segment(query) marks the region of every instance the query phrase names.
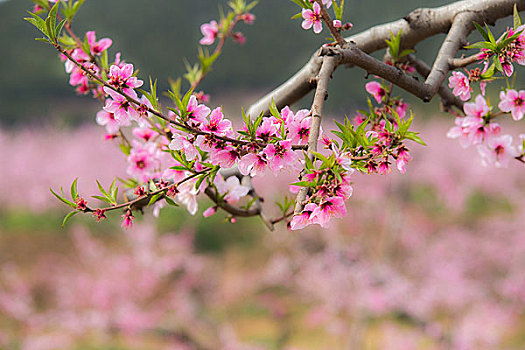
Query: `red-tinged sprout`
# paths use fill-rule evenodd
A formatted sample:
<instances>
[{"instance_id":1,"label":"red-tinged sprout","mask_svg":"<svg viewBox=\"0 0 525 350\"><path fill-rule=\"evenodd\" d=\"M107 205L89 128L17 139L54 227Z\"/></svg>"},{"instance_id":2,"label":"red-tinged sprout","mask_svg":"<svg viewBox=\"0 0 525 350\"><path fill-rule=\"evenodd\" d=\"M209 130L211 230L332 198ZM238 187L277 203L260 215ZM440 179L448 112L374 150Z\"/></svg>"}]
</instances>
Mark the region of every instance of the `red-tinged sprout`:
<instances>
[{"instance_id":1,"label":"red-tinged sprout","mask_svg":"<svg viewBox=\"0 0 525 350\"><path fill-rule=\"evenodd\" d=\"M97 222L100 222L100 220L107 218L105 214L105 209L101 209L97 208L92 214L97 220Z\"/></svg>"},{"instance_id":2,"label":"red-tinged sprout","mask_svg":"<svg viewBox=\"0 0 525 350\"><path fill-rule=\"evenodd\" d=\"M85 211L87 208L87 201L86 201L82 198L80 197L76 199L75 202L77 206L77 210L81 211Z\"/></svg>"}]
</instances>

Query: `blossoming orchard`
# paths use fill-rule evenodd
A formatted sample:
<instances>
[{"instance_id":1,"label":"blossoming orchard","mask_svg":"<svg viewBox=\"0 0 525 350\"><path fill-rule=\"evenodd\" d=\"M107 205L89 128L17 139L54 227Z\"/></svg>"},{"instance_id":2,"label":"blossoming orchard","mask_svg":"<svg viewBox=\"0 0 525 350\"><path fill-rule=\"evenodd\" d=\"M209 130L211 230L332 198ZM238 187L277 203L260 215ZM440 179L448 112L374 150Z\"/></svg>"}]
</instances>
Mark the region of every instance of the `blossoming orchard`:
<instances>
[{"instance_id":1,"label":"blossoming orchard","mask_svg":"<svg viewBox=\"0 0 525 350\"><path fill-rule=\"evenodd\" d=\"M238 27L255 24L256 1L230 0L228 11L200 26L202 34L197 62L188 66L185 76L170 82L170 89L164 93L170 99L161 105L156 79L137 76L137 67L127 61L124 53L110 52L113 42L100 32L75 33L73 21L84 0L33 0L35 6L28 20L44 35L38 38L56 49L78 94L89 95L100 101L101 109L96 115L96 122L105 128L106 138L119 146L127 160L127 179L115 179L109 187L98 184L100 192L90 198L78 192L76 179L70 187L70 194L54 190L52 194L74 210L64 219L64 224L75 214L88 213L100 222L111 211L121 211L123 227L131 227L136 214L151 205L155 211L166 205L183 206L193 215L197 212L197 196L204 195L211 201L203 216L212 216L221 210L232 223L239 217L259 216L269 229L282 222L296 231L314 223L326 228L332 220L346 215L345 203L352 195L352 173L389 175L392 171L409 172L410 148L424 142L412 127L415 116L408 104L395 94L401 89L427 102L439 96L443 108L455 119L446 137L459 139L459 147L476 147L480 158L480 166L507 167L511 161L525 163L525 135L512 135L497 123L502 119L520 123L525 113L525 91L515 85L516 65L525 65L525 32L518 12L525 9L525 0L462 0L439 8L415 10L402 19L353 34L351 11L344 12L344 0L293 0L299 12L293 17L304 30L312 30L312 40L323 40L328 32L330 36L299 72L248 108L239 112L240 118L225 116L221 106L210 106L208 94L199 87L223 52L225 42L230 39L241 45L246 40ZM363 84L363 93L368 95L368 109L340 119L334 131L322 127L328 86L338 66L367 71L372 78ZM274 217L267 214L263 205L264 192L252 185L252 178L266 176L290 172L296 179L290 186L290 192L278 205L280 214ZM440 33L447 34L431 66L419 59L414 46ZM515 24L502 33L493 33L488 25L512 15ZM293 104L314 89L314 95L310 109L295 110ZM476 29L484 40L470 44L466 39ZM498 92L499 100L490 101L486 96L490 89ZM384 49L384 60L378 60L369 54ZM235 127L230 119L242 119L242 124Z\"/></svg>"}]
</instances>

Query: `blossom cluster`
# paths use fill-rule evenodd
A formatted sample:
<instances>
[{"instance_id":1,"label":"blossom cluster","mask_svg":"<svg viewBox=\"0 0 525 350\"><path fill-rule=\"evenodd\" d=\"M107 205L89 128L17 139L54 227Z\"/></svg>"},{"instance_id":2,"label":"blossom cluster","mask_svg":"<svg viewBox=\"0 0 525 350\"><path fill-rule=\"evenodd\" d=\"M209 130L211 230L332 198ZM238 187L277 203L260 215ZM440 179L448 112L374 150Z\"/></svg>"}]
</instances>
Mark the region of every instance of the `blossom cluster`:
<instances>
[{"instance_id":1,"label":"blossom cluster","mask_svg":"<svg viewBox=\"0 0 525 350\"><path fill-rule=\"evenodd\" d=\"M356 129L347 121L345 125L339 124L340 132L334 132L335 135L340 136L343 142L339 144L325 135L321 136L321 142L331 154L329 158L324 160L320 166L311 165L306 167L307 172L297 184L309 188L309 192L304 203L304 208L298 215L294 216L290 224L291 229L300 229L310 224L317 224L327 228L331 217L344 217L346 213L345 200L352 196L351 176L356 169L369 174L387 174L391 172L391 158L396 161L397 169L402 173L406 173L406 165L411 158L409 151L404 144L404 139L411 139L417 142L422 142L415 133L407 131L413 118L406 118L408 106L403 100L397 97L392 97L392 89L375 81L366 84L366 89L374 98L380 106L370 108L370 111L361 111L355 118ZM323 159L322 154L318 158Z\"/></svg>"},{"instance_id":2,"label":"blossom cluster","mask_svg":"<svg viewBox=\"0 0 525 350\"><path fill-rule=\"evenodd\" d=\"M493 165L497 167L507 167L510 161L523 153L523 149L522 145L517 147L513 144L513 136L506 134L502 134L500 125L492 121L494 117L492 109L482 95L477 95L475 102L465 103L464 107L465 117L457 117L455 123L457 125L450 129L447 136L451 138L458 138L461 145L465 148L471 145L476 145L478 151L482 158L482 162L485 166L489 165ZM512 112L513 115L524 115L520 110L519 94L514 90L509 90L505 93L503 90L500 96L501 100L498 106L502 112ZM521 135L523 141L525 135ZM525 91L521 91L524 95Z\"/></svg>"},{"instance_id":3,"label":"blossom cluster","mask_svg":"<svg viewBox=\"0 0 525 350\"><path fill-rule=\"evenodd\" d=\"M505 89L500 91L498 104L499 112L495 111L485 98L486 87L489 82L494 81L494 74L498 69L506 77L510 77L515 73L512 62L525 66L525 37L523 33L524 25L516 28L509 28L494 45L493 49L485 48L491 43L481 44L481 51L476 57L484 63L484 69L476 68L468 71L468 77L461 72L454 71L449 79L449 85L454 95L465 101L471 100L472 82L480 82L481 94L477 94L474 101L465 103L463 108L464 116L456 116L455 125L446 135L451 138L458 138L463 148L475 145L481 157L483 166L492 165L498 167L507 167L512 159L522 160L524 155L523 142L525 135L520 135L518 144L513 143L513 136L501 133L501 126L493 120L505 114L510 114L515 122L522 119L525 112L525 91L515 89L509 86ZM492 66L488 59L493 59Z\"/></svg>"}]
</instances>

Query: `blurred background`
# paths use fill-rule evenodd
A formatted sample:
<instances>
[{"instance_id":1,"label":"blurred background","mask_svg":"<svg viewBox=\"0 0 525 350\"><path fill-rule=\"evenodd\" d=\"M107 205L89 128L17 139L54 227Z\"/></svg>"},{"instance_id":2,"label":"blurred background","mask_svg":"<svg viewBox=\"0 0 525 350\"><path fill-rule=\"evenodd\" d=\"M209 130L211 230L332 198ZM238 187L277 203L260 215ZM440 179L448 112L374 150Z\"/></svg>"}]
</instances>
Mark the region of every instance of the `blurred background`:
<instances>
[{"instance_id":1,"label":"blurred background","mask_svg":"<svg viewBox=\"0 0 525 350\"><path fill-rule=\"evenodd\" d=\"M354 175L354 195L348 203L349 215L325 231L316 227L293 233L282 227L271 234L257 218L230 224L219 214L204 220L201 212L210 205L203 198L198 213L193 217L183 209L163 208L157 220L147 211L132 230L122 231L118 212L98 225L91 217L76 217L66 229L59 228L67 210L50 195L49 188L67 187L77 176L82 193L96 193L95 178L108 185L115 176L125 176L126 161L114 144L104 140L104 130L95 124L95 113L102 107L90 97L76 96L55 50L32 39L38 34L23 19L33 4L26 0L0 1L0 42L2 49L0 106L0 349L34 350L81 349L525 349L525 229L525 179L520 163L505 169L483 168L475 149L462 149L457 141L445 138L454 118L439 112L438 101L424 105L406 95L416 114L416 127L428 146L410 145L414 157L405 175L376 176ZM160 88L167 88L168 77L176 78L183 73L185 59L193 63L202 24L218 17L219 6L226 7L226 1L132 0L87 0L75 21L76 33L96 30L98 38L113 38L112 54L118 51L138 68L141 79L158 78ZM254 25L239 27L248 40L242 47L229 41L222 57L200 87L211 96L210 106L222 105L232 120L245 107L295 73L323 41L323 34L317 36L300 28L300 20L289 20L299 8L288 0L262 0L253 12L257 17ZM346 1L346 13L356 32L402 17L417 7L436 7L450 0ZM366 105L364 71L340 69L335 75L327 105L330 119L341 119ZM288 189L285 179L270 176L257 182L269 204ZM443 37L438 35L417 47L419 57L430 63ZM516 136L525 129L516 123L502 123L505 131ZM306 107L311 103L311 94L293 108ZM498 34L510 23L507 19L494 29ZM495 102L497 90L490 93Z\"/></svg>"}]
</instances>

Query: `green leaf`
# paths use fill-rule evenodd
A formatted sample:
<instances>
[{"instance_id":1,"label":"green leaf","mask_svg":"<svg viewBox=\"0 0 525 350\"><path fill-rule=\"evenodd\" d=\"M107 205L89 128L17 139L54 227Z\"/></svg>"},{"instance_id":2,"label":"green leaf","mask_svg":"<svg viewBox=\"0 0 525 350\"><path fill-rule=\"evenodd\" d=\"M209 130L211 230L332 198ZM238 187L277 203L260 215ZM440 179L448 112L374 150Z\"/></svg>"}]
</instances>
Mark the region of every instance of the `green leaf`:
<instances>
[{"instance_id":1,"label":"green leaf","mask_svg":"<svg viewBox=\"0 0 525 350\"><path fill-rule=\"evenodd\" d=\"M425 142L418 136L418 133L412 132L407 132L405 136L404 135L405 139L408 139L413 141L424 146L427 146Z\"/></svg>"},{"instance_id":2,"label":"green leaf","mask_svg":"<svg viewBox=\"0 0 525 350\"><path fill-rule=\"evenodd\" d=\"M91 196L91 197L107 203L110 204L114 204L112 200L108 198L102 196L95 195Z\"/></svg>"},{"instance_id":3,"label":"green leaf","mask_svg":"<svg viewBox=\"0 0 525 350\"><path fill-rule=\"evenodd\" d=\"M327 159L323 154L320 154L322 153L312 151L311 154L315 156L315 157L319 159L324 163L329 163L328 157Z\"/></svg>"},{"instance_id":4,"label":"green leaf","mask_svg":"<svg viewBox=\"0 0 525 350\"><path fill-rule=\"evenodd\" d=\"M302 8L308 9L312 9L313 7L313 6L309 1L301 0L290 0Z\"/></svg>"},{"instance_id":5,"label":"green leaf","mask_svg":"<svg viewBox=\"0 0 525 350\"><path fill-rule=\"evenodd\" d=\"M104 196L105 197L108 199L110 199L111 198L104 188L100 183L100 182L97 181L99 180L95 180L97 183L98 189Z\"/></svg>"},{"instance_id":6,"label":"green leaf","mask_svg":"<svg viewBox=\"0 0 525 350\"><path fill-rule=\"evenodd\" d=\"M316 184L314 182L302 181L298 181L300 182L291 183L290 185L298 186L303 187L316 187Z\"/></svg>"},{"instance_id":7,"label":"green leaf","mask_svg":"<svg viewBox=\"0 0 525 350\"><path fill-rule=\"evenodd\" d=\"M68 213L63 220L62 224L62 228L64 228L69 220L74 216L80 212L78 211L75 211Z\"/></svg>"},{"instance_id":8,"label":"green leaf","mask_svg":"<svg viewBox=\"0 0 525 350\"><path fill-rule=\"evenodd\" d=\"M75 46L76 44L75 40L69 36L64 34L58 39L63 45L71 47L71 46Z\"/></svg>"},{"instance_id":9,"label":"green leaf","mask_svg":"<svg viewBox=\"0 0 525 350\"><path fill-rule=\"evenodd\" d=\"M164 198L167 203L172 206L178 207L179 206L174 200L167 196L164 197L166 198Z\"/></svg>"},{"instance_id":10,"label":"green leaf","mask_svg":"<svg viewBox=\"0 0 525 350\"><path fill-rule=\"evenodd\" d=\"M281 119L281 115L280 114L273 98L272 99L269 105L269 109L271 114L275 117L279 119Z\"/></svg>"},{"instance_id":11,"label":"green leaf","mask_svg":"<svg viewBox=\"0 0 525 350\"><path fill-rule=\"evenodd\" d=\"M477 23L475 22L473 22L474 25L480 34L481 34L485 41L489 42L490 40L489 36L488 35L486 30Z\"/></svg>"},{"instance_id":12,"label":"green leaf","mask_svg":"<svg viewBox=\"0 0 525 350\"><path fill-rule=\"evenodd\" d=\"M36 41L39 41L51 44L53 44L49 39L43 38L35 38Z\"/></svg>"},{"instance_id":13,"label":"green leaf","mask_svg":"<svg viewBox=\"0 0 525 350\"><path fill-rule=\"evenodd\" d=\"M163 193L159 193L155 195L151 197L151 198L147 206L149 207L150 206L156 202L165 195Z\"/></svg>"},{"instance_id":14,"label":"green leaf","mask_svg":"<svg viewBox=\"0 0 525 350\"><path fill-rule=\"evenodd\" d=\"M496 42L496 41L491 31L490 30L490 29L487 24L485 24L485 28L486 28L489 39L490 42L495 44Z\"/></svg>"},{"instance_id":15,"label":"green leaf","mask_svg":"<svg viewBox=\"0 0 525 350\"><path fill-rule=\"evenodd\" d=\"M62 196L61 196L56 193L50 188L51 193L58 199L67 205L75 209L77 209L77 207L76 203L74 203L66 199Z\"/></svg>"},{"instance_id":16,"label":"green leaf","mask_svg":"<svg viewBox=\"0 0 525 350\"><path fill-rule=\"evenodd\" d=\"M495 72L495 69L496 67L494 63L492 63L489 67L485 73L481 74L481 78L484 79L489 79L493 77Z\"/></svg>"},{"instance_id":17,"label":"green leaf","mask_svg":"<svg viewBox=\"0 0 525 350\"><path fill-rule=\"evenodd\" d=\"M518 5L514 4L513 14L513 18L514 28L515 30L522 25L522 22L518 11L517 6Z\"/></svg>"},{"instance_id":18,"label":"green leaf","mask_svg":"<svg viewBox=\"0 0 525 350\"><path fill-rule=\"evenodd\" d=\"M45 21L39 16L33 13L29 12L29 14L33 17L28 18L24 18L24 20L25 20L32 24L40 31L45 35L49 37L47 30Z\"/></svg>"},{"instance_id":19,"label":"green leaf","mask_svg":"<svg viewBox=\"0 0 525 350\"><path fill-rule=\"evenodd\" d=\"M493 63L495 67L499 72L503 72L503 68L499 59L499 57L495 56L493 59Z\"/></svg>"},{"instance_id":20,"label":"green leaf","mask_svg":"<svg viewBox=\"0 0 525 350\"><path fill-rule=\"evenodd\" d=\"M497 49L497 45L493 43L489 42L479 42L475 43L465 47L465 48L470 49L488 49L492 51L494 51Z\"/></svg>"},{"instance_id":21,"label":"green leaf","mask_svg":"<svg viewBox=\"0 0 525 350\"><path fill-rule=\"evenodd\" d=\"M307 170L309 170L314 169L314 165L311 159L306 152L303 151L305 160L305 165Z\"/></svg>"},{"instance_id":22,"label":"green leaf","mask_svg":"<svg viewBox=\"0 0 525 350\"><path fill-rule=\"evenodd\" d=\"M399 54L399 58L401 58L411 54L415 52L415 50L413 49L405 49Z\"/></svg>"},{"instance_id":23,"label":"green leaf","mask_svg":"<svg viewBox=\"0 0 525 350\"><path fill-rule=\"evenodd\" d=\"M58 9L61 2L62 1L57 1L51 9L48 16L49 22L51 29L50 34L52 35L51 39L56 42L57 33L56 30L56 22Z\"/></svg>"},{"instance_id":24,"label":"green leaf","mask_svg":"<svg viewBox=\"0 0 525 350\"><path fill-rule=\"evenodd\" d=\"M199 189L203 181L206 179L207 175L205 174L204 174L200 176L199 175L198 179L195 184L195 189Z\"/></svg>"},{"instance_id":25,"label":"green leaf","mask_svg":"<svg viewBox=\"0 0 525 350\"><path fill-rule=\"evenodd\" d=\"M71 197L74 201L78 196L77 185L78 177L73 181L73 182L70 189Z\"/></svg>"},{"instance_id":26,"label":"green leaf","mask_svg":"<svg viewBox=\"0 0 525 350\"><path fill-rule=\"evenodd\" d=\"M124 143L121 143L119 146L122 152L127 156L131 155L130 154L131 149L130 146Z\"/></svg>"}]
</instances>

